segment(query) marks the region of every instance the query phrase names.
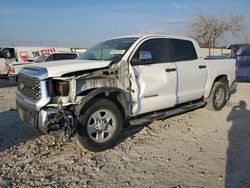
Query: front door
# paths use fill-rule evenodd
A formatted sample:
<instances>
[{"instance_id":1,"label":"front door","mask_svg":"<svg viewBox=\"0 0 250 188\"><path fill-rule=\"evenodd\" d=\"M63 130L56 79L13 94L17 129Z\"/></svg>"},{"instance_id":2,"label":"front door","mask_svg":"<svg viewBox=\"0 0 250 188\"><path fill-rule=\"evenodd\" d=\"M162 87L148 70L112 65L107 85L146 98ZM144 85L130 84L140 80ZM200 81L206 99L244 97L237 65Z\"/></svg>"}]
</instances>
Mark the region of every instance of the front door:
<instances>
[{"instance_id":1,"label":"front door","mask_svg":"<svg viewBox=\"0 0 250 188\"><path fill-rule=\"evenodd\" d=\"M137 86L138 94L137 100L138 104L138 109L136 115L154 111L166 108L173 107L176 103L176 95L177 75L175 63L171 61L166 44L166 40L163 38L153 38L145 41L140 45L132 57L131 62L134 72Z\"/></svg>"}]
</instances>

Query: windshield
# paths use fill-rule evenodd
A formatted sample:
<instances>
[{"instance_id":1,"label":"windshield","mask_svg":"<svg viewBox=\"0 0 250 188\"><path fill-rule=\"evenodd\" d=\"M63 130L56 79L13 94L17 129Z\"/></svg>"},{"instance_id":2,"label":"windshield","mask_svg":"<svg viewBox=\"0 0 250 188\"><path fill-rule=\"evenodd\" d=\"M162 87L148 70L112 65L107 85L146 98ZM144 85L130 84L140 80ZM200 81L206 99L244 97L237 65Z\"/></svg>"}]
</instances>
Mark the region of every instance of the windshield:
<instances>
[{"instance_id":1,"label":"windshield","mask_svg":"<svg viewBox=\"0 0 250 188\"><path fill-rule=\"evenodd\" d=\"M131 46L138 38L120 38L116 39L113 39L102 42L91 48L78 57L78 59L85 60L101 60L105 61L119 62L122 58L123 56Z\"/></svg>"},{"instance_id":2,"label":"windshield","mask_svg":"<svg viewBox=\"0 0 250 188\"><path fill-rule=\"evenodd\" d=\"M35 60L36 63L42 62L51 54L47 53L45 53L43 54L37 58Z\"/></svg>"}]
</instances>

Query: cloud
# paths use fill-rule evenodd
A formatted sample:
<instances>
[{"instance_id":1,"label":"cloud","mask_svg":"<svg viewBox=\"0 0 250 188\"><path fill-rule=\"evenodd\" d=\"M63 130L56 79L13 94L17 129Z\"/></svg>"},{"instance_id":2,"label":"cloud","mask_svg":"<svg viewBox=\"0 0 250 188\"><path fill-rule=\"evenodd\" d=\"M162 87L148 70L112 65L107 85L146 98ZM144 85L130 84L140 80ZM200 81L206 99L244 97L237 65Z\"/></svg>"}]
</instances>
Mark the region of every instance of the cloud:
<instances>
[{"instance_id":1,"label":"cloud","mask_svg":"<svg viewBox=\"0 0 250 188\"><path fill-rule=\"evenodd\" d=\"M142 31L138 34L162 34L166 33L166 30L159 28L151 28L153 29L145 30Z\"/></svg>"},{"instance_id":2,"label":"cloud","mask_svg":"<svg viewBox=\"0 0 250 188\"><path fill-rule=\"evenodd\" d=\"M182 5L177 3L175 3L171 5L176 9L183 9L188 7L186 5Z\"/></svg>"}]
</instances>

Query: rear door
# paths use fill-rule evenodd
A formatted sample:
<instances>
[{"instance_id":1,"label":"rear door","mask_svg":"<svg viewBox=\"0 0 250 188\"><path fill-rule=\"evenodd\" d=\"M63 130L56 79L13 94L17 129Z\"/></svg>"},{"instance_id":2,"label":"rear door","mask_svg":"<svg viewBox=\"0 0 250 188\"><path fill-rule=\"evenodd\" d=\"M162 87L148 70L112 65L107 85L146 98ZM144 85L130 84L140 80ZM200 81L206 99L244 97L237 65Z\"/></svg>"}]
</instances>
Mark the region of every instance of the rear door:
<instances>
[{"instance_id":1,"label":"rear door","mask_svg":"<svg viewBox=\"0 0 250 188\"><path fill-rule=\"evenodd\" d=\"M204 94L205 87L207 76L207 68L204 59L198 57L197 53L192 41L179 39L168 39L169 43L169 45L172 45L171 49L173 49L174 57L177 70L178 79L177 84L177 104L194 100L201 98Z\"/></svg>"},{"instance_id":2,"label":"rear door","mask_svg":"<svg viewBox=\"0 0 250 188\"><path fill-rule=\"evenodd\" d=\"M176 69L175 63L171 59L166 41L166 39L162 38L152 38L154 39L149 39L140 44L132 57L131 63L134 69L138 90L138 114L146 113L170 107L173 107L176 103L176 84L177 80ZM140 53L148 54L149 51L152 57L151 62L140 62Z\"/></svg>"}]
</instances>

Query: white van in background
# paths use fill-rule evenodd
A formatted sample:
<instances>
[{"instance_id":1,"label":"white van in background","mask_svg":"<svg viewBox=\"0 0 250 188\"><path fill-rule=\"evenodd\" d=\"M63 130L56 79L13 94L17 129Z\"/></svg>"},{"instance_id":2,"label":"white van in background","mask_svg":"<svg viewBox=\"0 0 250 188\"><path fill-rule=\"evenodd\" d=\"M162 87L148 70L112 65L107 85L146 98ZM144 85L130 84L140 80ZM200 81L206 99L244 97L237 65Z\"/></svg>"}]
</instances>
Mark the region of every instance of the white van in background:
<instances>
[{"instance_id":1,"label":"white van in background","mask_svg":"<svg viewBox=\"0 0 250 188\"><path fill-rule=\"evenodd\" d=\"M56 47L24 47L20 46L18 47L8 47L0 49L0 75L6 75L8 74L8 70L7 68L8 64L15 62L20 62L18 63L27 62L32 62L38 57L43 54L45 54L57 52L72 52L72 49L70 48Z\"/></svg>"}]
</instances>

